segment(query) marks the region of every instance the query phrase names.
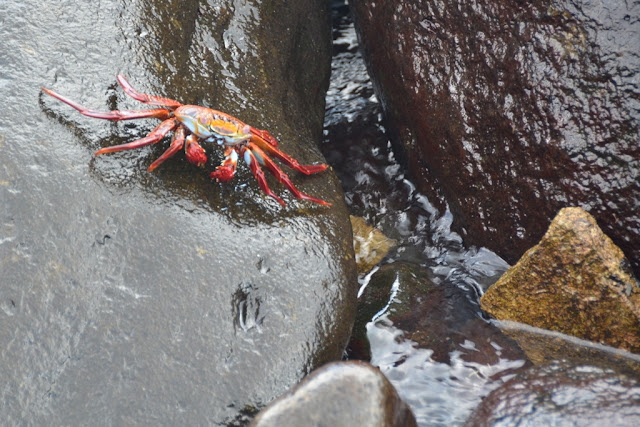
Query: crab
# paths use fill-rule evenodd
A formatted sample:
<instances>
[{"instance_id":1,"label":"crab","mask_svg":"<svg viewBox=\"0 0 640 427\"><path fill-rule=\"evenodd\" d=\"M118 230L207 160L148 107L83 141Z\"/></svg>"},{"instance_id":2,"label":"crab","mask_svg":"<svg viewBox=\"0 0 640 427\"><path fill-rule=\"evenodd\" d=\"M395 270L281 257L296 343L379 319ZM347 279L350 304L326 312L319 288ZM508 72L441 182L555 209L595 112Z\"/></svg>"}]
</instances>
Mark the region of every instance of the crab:
<instances>
[{"instance_id":1,"label":"crab","mask_svg":"<svg viewBox=\"0 0 640 427\"><path fill-rule=\"evenodd\" d=\"M140 93L120 74L117 79L127 95L145 104L162 107L144 110L115 110L107 112L87 108L53 91L42 87L43 92L67 104L86 116L114 121L148 118L159 119L163 121L145 137L128 143L103 148L95 152L95 156L126 150L134 149L157 143L163 139L169 132L174 131L173 139L168 149L148 167L148 171L152 171L183 148L187 159L191 163L202 167L207 161L207 156L201 143L214 143L224 148L224 160L209 176L219 182L230 182L235 175L238 158L242 157L254 175L262 191L285 207L285 202L269 188L263 169L267 170L297 198L328 206L332 204L299 191L290 179L275 162L272 157L277 159L290 168L306 175L322 172L329 167L325 164L303 165L279 149L277 140L267 131L252 127L232 116L223 112L195 105L184 105L177 101L162 97Z\"/></svg>"}]
</instances>

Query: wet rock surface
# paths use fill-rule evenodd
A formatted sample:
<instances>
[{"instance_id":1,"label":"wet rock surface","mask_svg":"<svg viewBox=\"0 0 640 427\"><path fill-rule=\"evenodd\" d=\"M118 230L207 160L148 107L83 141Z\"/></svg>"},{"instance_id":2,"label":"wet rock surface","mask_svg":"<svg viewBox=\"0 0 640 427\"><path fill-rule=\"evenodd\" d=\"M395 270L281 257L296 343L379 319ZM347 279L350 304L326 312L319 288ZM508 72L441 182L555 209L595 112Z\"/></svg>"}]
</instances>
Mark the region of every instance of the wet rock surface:
<instances>
[{"instance_id":1,"label":"wet rock surface","mask_svg":"<svg viewBox=\"0 0 640 427\"><path fill-rule=\"evenodd\" d=\"M367 273L383 259L396 242L387 237L379 230L367 224L363 218L359 217L351 216L351 221L354 238L354 250L359 274Z\"/></svg>"},{"instance_id":2,"label":"wet rock surface","mask_svg":"<svg viewBox=\"0 0 640 427\"><path fill-rule=\"evenodd\" d=\"M410 409L399 397L392 385L379 370L363 362L352 361L329 364L320 368L307 377L298 385L260 412L251 425L256 427L279 426L307 426L316 425L339 426L390 426L407 427L416 426L416 421Z\"/></svg>"},{"instance_id":3,"label":"wet rock surface","mask_svg":"<svg viewBox=\"0 0 640 427\"><path fill-rule=\"evenodd\" d=\"M146 108L123 94L114 78L122 72L139 91L222 110L275 135L284 151L305 163L324 162L315 143L320 139L330 54L328 20L325 1L302 1L282 7L255 2L161 2L151 1L83 3L26 1L0 4L0 33L4 46L0 53L0 91L4 105L0 133L0 374L3 379L0 398L4 423L75 424L102 422L117 424L168 424L241 423L320 364L340 357L351 329L355 300L355 266L349 220L338 181L330 171L308 177L289 174L301 190L334 203L331 209L297 200L273 179L270 186L288 203L286 209L263 195L248 169L240 166L237 178L230 184L211 183L208 174L222 159L222 154L206 146L210 159L204 169L193 167L179 154L150 174L146 169L166 148L166 144L94 158L92 153L102 147L131 141L149 133L158 121L143 120L117 124L84 116L39 91L42 85L99 110Z\"/></svg>"},{"instance_id":4,"label":"wet rock surface","mask_svg":"<svg viewBox=\"0 0 640 427\"><path fill-rule=\"evenodd\" d=\"M450 283L434 283L434 275L427 270L408 263L397 262L383 266L373 274L366 287L359 298L358 309L353 335L350 345L366 349L368 344L367 329L369 321L392 325L403 332L403 339L413 341L417 347L431 350L431 360L443 363L451 363L451 356L454 352L464 361L479 363L488 365L497 363L500 358L515 360L524 360L524 353L520 351L512 340L505 336L494 326L479 317L476 303L469 298L464 291ZM366 352L357 355L366 359Z\"/></svg>"},{"instance_id":5,"label":"wet rock surface","mask_svg":"<svg viewBox=\"0 0 640 427\"><path fill-rule=\"evenodd\" d=\"M516 343L495 326L478 317L477 306L454 282L437 283L437 279L429 270L407 263L395 262L380 267L373 275L360 296L354 331L349 346L349 357L367 360L379 367L397 389L402 399L412 407L419 425L453 425L462 423L483 397L515 373L520 372L531 365Z\"/></svg>"},{"instance_id":6,"label":"wet rock surface","mask_svg":"<svg viewBox=\"0 0 640 427\"><path fill-rule=\"evenodd\" d=\"M580 208L564 208L554 219L545 235L538 245L526 252L520 261L506 272L481 298L482 308L496 318L516 321L542 328L553 330L632 351L640 353L640 286L629 268L629 264L621 250L601 231L593 217Z\"/></svg>"},{"instance_id":7,"label":"wet rock surface","mask_svg":"<svg viewBox=\"0 0 640 427\"><path fill-rule=\"evenodd\" d=\"M575 0L552 2L475 1L471 2L440 2L413 0L374 2L355 0L352 7L370 71L387 116L390 132L399 154L409 166L416 183L434 205L442 209L445 199L455 218L454 226L468 243L488 247L512 263L539 240L560 208L571 205L588 209L604 230L630 259L637 275L640 270L640 149L639 140L640 114L638 75L640 68L640 5L619 0L605 3Z\"/></svg>"},{"instance_id":8,"label":"wet rock surface","mask_svg":"<svg viewBox=\"0 0 640 427\"><path fill-rule=\"evenodd\" d=\"M587 365L573 366L559 361L546 366L533 368L509 381L488 395L467 421L466 426L549 425L600 425L623 426L637 425L640 421L640 382L635 378L628 377L610 370Z\"/></svg>"},{"instance_id":9,"label":"wet rock surface","mask_svg":"<svg viewBox=\"0 0 640 427\"><path fill-rule=\"evenodd\" d=\"M569 366L578 367L586 364L635 378L640 378L640 356L617 348L599 344L557 332L534 327L511 321L496 321L491 322L496 326L506 335L511 338L526 355L527 359L534 365L539 367L553 364L557 361L562 361L563 366Z\"/></svg>"},{"instance_id":10,"label":"wet rock surface","mask_svg":"<svg viewBox=\"0 0 640 427\"><path fill-rule=\"evenodd\" d=\"M637 379L638 356L623 351L552 332L515 324L506 329L505 322L491 321L491 327L484 327L479 306L479 296L504 273L508 265L486 248L465 247L460 236L451 231L452 214L440 214L415 185L395 156L396 150L389 143L381 117L380 105L373 94L348 16L341 16L334 34L334 55L332 81L327 98L328 104L323 152L340 177L351 212L398 242L371 273L359 275L359 280L364 289L354 332L366 345L355 349L351 340L350 357L366 359L379 368L394 386L402 399L410 405L420 426L441 426L462 425L486 396L512 378L514 373L525 373L529 367L566 359L563 368L571 372L589 366ZM569 388L565 401L574 401L579 389ZM620 381L622 397L625 387L635 387L634 381ZM429 334L436 339L418 341ZM526 424L527 407L521 423ZM397 279L397 292L391 292ZM345 4L334 9L345 10ZM420 311L422 303L429 307Z\"/></svg>"}]
</instances>

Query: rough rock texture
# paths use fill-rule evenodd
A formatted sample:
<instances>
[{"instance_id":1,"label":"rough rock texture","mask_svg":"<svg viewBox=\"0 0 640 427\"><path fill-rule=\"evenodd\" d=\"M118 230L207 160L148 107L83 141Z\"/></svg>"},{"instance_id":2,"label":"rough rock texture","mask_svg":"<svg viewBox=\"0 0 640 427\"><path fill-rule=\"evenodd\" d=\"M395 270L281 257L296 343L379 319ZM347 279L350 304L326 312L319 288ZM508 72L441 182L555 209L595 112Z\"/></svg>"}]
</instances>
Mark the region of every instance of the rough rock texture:
<instances>
[{"instance_id":1,"label":"rough rock texture","mask_svg":"<svg viewBox=\"0 0 640 427\"><path fill-rule=\"evenodd\" d=\"M0 408L2 424L51 425L109 424L116 425L200 425L241 423L320 364L340 358L350 334L355 308L357 284L351 229L339 182L330 171L308 177L289 172L299 189L334 203L332 209L297 200L273 178L270 186L289 203L285 209L263 194L248 169L240 164L237 179L225 185L210 181L209 172L223 159L219 148L206 146L210 159L204 169L189 164L181 152L150 174L146 169L167 147L169 139L156 146L93 158L96 149L138 139L154 128L158 120L139 120L116 124L86 117L40 91L43 85L97 110L148 108L126 96L116 83L115 74L122 73L142 92L172 97L182 102L215 107L274 134L283 150L305 163L323 162L317 146L322 134L323 100L329 77L330 31L326 1L304 0L285 5L256 1L110 1L91 2L26 0L0 3L0 95L3 105L0 127Z\"/></svg>"},{"instance_id":2,"label":"rough rock texture","mask_svg":"<svg viewBox=\"0 0 640 427\"><path fill-rule=\"evenodd\" d=\"M282 396L260 412L251 425L255 427L280 426L342 426L346 427L361 426L386 426L409 427L416 426L416 421L409 407L400 399L392 385L379 370L366 363L353 361L329 364L315 371L293 389Z\"/></svg>"},{"instance_id":3,"label":"rough rock texture","mask_svg":"<svg viewBox=\"0 0 640 427\"><path fill-rule=\"evenodd\" d=\"M531 249L493 285L486 291L481 300L482 308L496 318L516 321L640 353L640 286L631 272L623 253L599 228L595 220L585 211L579 208L566 208L561 210L538 245Z\"/></svg>"},{"instance_id":4,"label":"rough rock texture","mask_svg":"<svg viewBox=\"0 0 640 427\"><path fill-rule=\"evenodd\" d=\"M469 418L464 425L478 427L493 426L534 425L548 425L595 426L599 425L614 426L631 426L640 424L640 383L637 379L618 374L610 370L586 365L578 366L558 362L547 366L533 368L517 376L489 394Z\"/></svg>"},{"instance_id":5,"label":"rough rock texture","mask_svg":"<svg viewBox=\"0 0 640 427\"><path fill-rule=\"evenodd\" d=\"M367 224L364 218L360 217L350 216L354 237L354 250L359 274L367 273L385 257L389 251L396 243L394 240L388 238L379 230Z\"/></svg>"},{"instance_id":6,"label":"rough rock texture","mask_svg":"<svg viewBox=\"0 0 640 427\"><path fill-rule=\"evenodd\" d=\"M454 225L469 244L488 247L512 263L539 240L559 208L579 205L593 214L609 236L628 255L637 274L640 270L640 19L640 3L618 0L603 2L583 0L542 1L488 0L461 1L407 0L374 1L354 0L351 4L361 42L377 92L384 106L392 139L400 149L422 191L435 203L437 193L445 199L455 218Z\"/></svg>"}]
</instances>

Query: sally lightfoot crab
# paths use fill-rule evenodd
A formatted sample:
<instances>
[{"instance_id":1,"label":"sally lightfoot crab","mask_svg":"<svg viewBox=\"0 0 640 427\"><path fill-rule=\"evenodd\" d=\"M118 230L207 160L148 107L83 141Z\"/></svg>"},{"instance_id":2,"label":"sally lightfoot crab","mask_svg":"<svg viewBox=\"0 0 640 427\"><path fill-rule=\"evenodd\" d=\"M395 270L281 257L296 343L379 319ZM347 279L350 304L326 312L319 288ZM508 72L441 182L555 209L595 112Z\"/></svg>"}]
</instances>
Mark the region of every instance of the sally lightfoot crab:
<instances>
[{"instance_id":1,"label":"sally lightfoot crab","mask_svg":"<svg viewBox=\"0 0 640 427\"><path fill-rule=\"evenodd\" d=\"M157 96L143 94L136 91L122 75L118 75L117 79L127 95L145 104L163 107L145 110L114 111L106 112L89 109L69 99L46 88L41 88L45 93L67 104L86 116L115 121L145 118L156 118L163 121L145 137L129 143L102 148L94 154L97 155L138 148L160 142L170 131L175 131L170 147L156 160L151 164L148 170L152 171L184 147L187 160L191 163L200 166L207 162L207 157L200 143L205 142L215 143L225 149L223 162L210 174L211 178L221 182L228 182L235 176L238 157L242 157L251 170L263 192L272 197L285 207L285 202L270 189L262 169L263 167L277 178L295 197L328 206L332 204L299 191L271 157L278 159L292 169L307 175L325 171L328 166L324 164L312 165L303 165L277 148L278 142L268 131L256 129L225 113L204 107L192 105L184 105L174 100Z\"/></svg>"}]
</instances>

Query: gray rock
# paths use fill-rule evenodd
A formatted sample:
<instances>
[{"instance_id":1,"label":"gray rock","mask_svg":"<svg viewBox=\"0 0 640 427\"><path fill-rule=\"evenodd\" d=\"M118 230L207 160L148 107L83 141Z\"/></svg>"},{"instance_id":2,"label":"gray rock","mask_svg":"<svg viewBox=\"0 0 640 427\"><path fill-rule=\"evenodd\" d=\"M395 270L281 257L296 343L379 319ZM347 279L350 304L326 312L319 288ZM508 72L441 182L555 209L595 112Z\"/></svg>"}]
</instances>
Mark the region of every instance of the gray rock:
<instances>
[{"instance_id":1,"label":"gray rock","mask_svg":"<svg viewBox=\"0 0 640 427\"><path fill-rule=\"evenodd\" d=\"M42 85L99 110L148 108L125 96L114 79L117 73L125 74L138 90L225 111L278 137L282 149L304 163L324 162L315 144L320 140L330 57L328 16L325 1L311 0L270 7L249 2L166 2L154 1L50 2L30 0L2 5L0 91L4 106L0 129L0 348L0 406L4 423L76 425L81 424L204 424L246 422L248 417L324 362L340 358L352 327L355 302L356 274L350 226L339 183L330 171L310 177L289 173L301 190L334 203L333 209L298 201L273 179L270 186L288 202L286 209L263 195L248 169L241 166L236 179L227 185L213 182L207 177L223 156L207 146L210 161L203 170L193 167L179 154L151 174L145 169L167 148L166 144L94 158L92 153L102 147L131 141L148 133L158 121L140 120L119 124L88 118L40 92Z\"/></svg>"},{"instance_id":2,"label":"gray rock","mask_svg":"<svg viewBox=\"0 0 640 427\"><path fill-rule=\"evenodd\" d=\"M251 425L255 427L280 426L350 426L398 426L407 427L416 426L415 419L409 407L400 399L392 385L379 370L363 362L352 361L329 364L315 371L294 388L282 396L260 412Z\"/></svg>"}]
</instances>

